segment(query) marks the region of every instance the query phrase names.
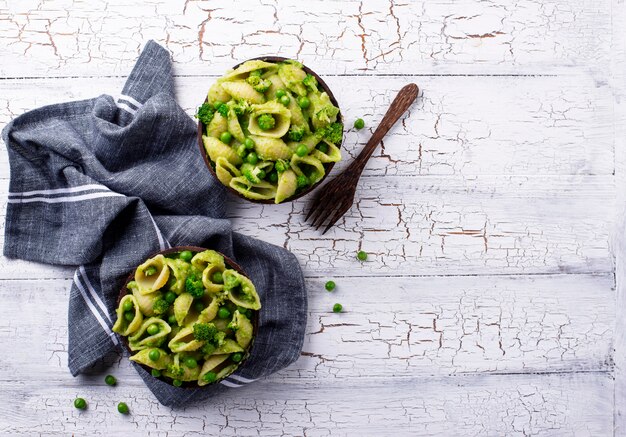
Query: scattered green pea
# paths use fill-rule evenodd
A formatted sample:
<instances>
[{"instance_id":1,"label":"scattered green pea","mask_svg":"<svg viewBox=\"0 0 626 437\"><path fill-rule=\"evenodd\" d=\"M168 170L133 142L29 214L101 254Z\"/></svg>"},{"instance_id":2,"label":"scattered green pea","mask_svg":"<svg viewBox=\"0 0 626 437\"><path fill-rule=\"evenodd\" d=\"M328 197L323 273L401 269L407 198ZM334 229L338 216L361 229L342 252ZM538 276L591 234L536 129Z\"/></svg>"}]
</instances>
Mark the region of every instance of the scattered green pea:
<instances>
[{"instance_id":1,"label":"scattered green pea","mask_svg":"<svg viewBox=\"0 0 626 437\"><path fill-rule=\"evenodd\" d=\"M335 282L331 280L332 281L327 281L325 285L326 290L330 292L334 290L336 286Z\"/></svg>"},{"instance_id":2,"label":"scattered green pea","mask_svg":"<svg viewBox=\"0 0 626 437\"><path fill-rule=\"evenodd\" d=\"M243 145L244 145L246 149L253 149L255 145L255 142L250 138L245 138Z\"/></svg>"},{"instance_id":3,"label":"scattered green pea","mask_svg":"<svg viewBox=\"0 0 626 437\"><path fill-rule=\"evenodd\" d=\"M112 375L107 375L104 380L107 385L112 386L116 385L116 378Z\"/></svg>"},{"instance_id":4,"label":"scattered green pea","mask_svg":"<svg viewBox=\"0 0 626 437\"><path fill-rule=\"evenodd\" d=\"M149 352L148 356L151 361L158 361L160 357L160 353L159 350L154 349Z\"/></svg>"},{"instance_id":5,"label":"scattered green pea","mask_svg":"<svg viewBox=\"0 0 626 437\"><path fill-rule=\"evenodd\" d=\"M128 300L123 304L123 310L126 312L130 311L133 309L133 305L132 301Z\"/></svg>"},{"instance_id":6,"label":"scattered green pea","mask_svg":"<svg viewBox=\"0 0 626 437\"><path fill-rule=\"evenodd\" d=\"M232 135L230 132L226 131L227 132L223 132L220 136L220 141L221 141L226 144L228 144L230 143L232 139Z\"/></svg>"},{"instance_id":7,"label":"scattered green pea","mask_svg":"<svg viewBox=\"0 0 626 437\"><path fill-rule=\"evenodd\" d=\"M247 155L246 160L247 162L252 165L256 165L258 162L258 157L256 153L255 152L251 152Z\"/></svg>"},{"instance_id":8,"label":"scattered green pea","mask_svg":"<svg viewBox=\"0 0 626 437\"><path fill-rule=\"evenodd\" d=\"M174 325L178 323L177 322L175 315L170 315L168 318L168 322L170 325Z\"/></svg>"},{"instance_id":9,"label":"scattered green pea","mask_svg":"<svg viewBox=\"0 0 626 437\"><path fill-rule=\"evenodd\" d=\"M193 258L193 254L191 251L187 250L180 252L179 257L182 260L188 262Z\"/></svg>"},{"instance_id":10,"label":"scattered green pea","mask_svg":"<svg viewBox=\"0 0 626 437\"><path fill-rule=\"evenodd\" d=\"M128 311L124 313L124 318L128 321L130 322L131 321L135 318L135 315L133 311Z\"/></svg>"},{"instance_id":11,"label":"scattered green pea","mask_svg":"<svg viewBox=\"0 0 626 437\"><path fill-rule=\"evenodd\" d=\"M266 175L266 172L264 170L260 170L257 174L257 177L260 179L265 179Z\"/></svg>"},{"instance_id":12,"label":"scattered green pea","mask_svg":"<svg viewBox=\"0 0 626 437\"><path fill-rule=\"evenodd\" d=\"M122 414L128 414L129 412L129 408L126 403L122 402L120 402L119 404L118 402L117 408L118 412Z\"/></svg>"},{"instance_id":13,"label":"scattered green pea","mask_svg":"<svg viewBox=\"0 0 626 437\"><path fill-rule=\"evenodd\" d=\"M305 96L302 96L297 99L297 101L298 105L302 108L305 109L309 107L310 106L310 102L309 98Z\"/></svg>"},{"instance_id":14,"label":"scattered green pea","mask_svg":"<svg viewBox=\"0 0 626 437\"><path fill-rule=\"evenodd\" d=\"M281 89L280 89L276 91L276 95L277 99L279 99L286 95L286 94L285 90Z\"/></svg>"},{"instance_id":15,"label":"scattered green pea","mask_svg":"<svg viewBox=\"0 0 626 437\"><path fill-rule=\"evenodd\" d=\"M173 380L172 384L177 387L180 387L182 385L182 381L180 380L177 379Z\"/></svg>"},{"instance_id":16,"label":"scattered green pea","mask_svg":"<svg viewBox=\"0 0 626 437\"><path fill-rule=\"evenodd\" d=\"M86 409L87 405L85 399L81 398L76 398L74 401L74 407L78 409L82 410Z\"/></svg>"},{"instance_id":17,"label":"scattered green pea","mask_svg":"<svg viewBox=\"0 0 626 437\"><path fill-rule=\"evenodd\" d=\"M235 353L231 355L231 360L236 363L238 363L242 360L243 356L241 353Z\"/></svg>"},{"instance_id":18,"label":"scattered green pea","mask_svg":"<svg viewBox=\"0 0 626 437\"><path fill-rule=\"evenodd\" d=\"M196 368L198 365L197 361L194 358L190 357L186 359L185 360L184 362L187 367L191 369Z\"/></svg>"},{"instance_id":19,"label":"scattered green pea","mask_svg":"<svg viewBox=\"0 0 626 437\"><path fill-rule=\"evenodd\" d=\"M147 331L149 335L154 335L158 333L160 329L158 325L156 324L152 324L148 326Z\"/></svg>"},{"instance_id":20,"label":"scattered green pea","mask_svg":"<svg viewBox=\"0 0 626 437\"><path fill-rule=\"evenodd\" d=\"M357 129L362 129L365 125L364 121L362 118L358 118L354 123L354 127Z\"/></svg>"},{"instance_id":21,"label":"scattered green pea","mask_svg":"<svg viewBox=\"0 0 626 437\"><path fill-rule=\"evenodd\" d=\"M285 106L288 106L290 102L290 100L289 96L285 95L282 95L284 96L280 97L280 103Z\"/></svg>"},{"instance_id":22,"label":"scattered green pea","mask_svg":"<svg viewBox=\"0 0 626 437\"><path fill-rule=\"evenodd\" d=\"M216 381L217 377L217 374L214 372L207 372L203 377L204 380L208 382L212 382Z\"/></svg>"},{"instance_id":23,"label":"scattered green pea","mask_svg":"<svg viewBox=\"0 0 626 437\"><path fill-rule=\"evenodd\" d=\"M161 371L157 369L152 369L151 372L152 376L156 378L159 378L161 375Z\"/></svg>"},{"instance_id":24,"label":"scattered green pea","mask_svg":"<svg viewBox=\"0 0 626 437\"><path fill-rule=\"evenodd\" d=\"M308 152L308 149L306 145L302 144L301 144L297 146L296 150L296 154L301 157L305 156Z\"/></svg>"},{"instance_id":25,"label":"scattered green pea","mask_svg":"<svg viewBox=\"0 0 626 437\"><path fill-rule=\"evenodd\" d=\"M171 304L172 303L176 300L177 296L176 293L172 292L173 291L168 291L165 295L165 299L167 302Z\"/></svg>"},{"instance_id":26,"label":"scattered green pea","mask_svg":"<svg viewBox=\"0 0 626 437\"><path fill-rule=\"evenodd\" d=\"M335 303L333 307L333 312L338 313L342 312L343 308L343 306L339 303Z\"/></svg>"},{"instance_id":27,"label":"scattered green pea","mask_svg":"<svg viewBox=\"0 0 626 437\"><path fill-rule=\"evenodd\" d=\"M150 267L146 268L144 272L145 276L150 276L154 275L157 271L157 269L153 266L148 266Z\"/></svg>"},{"instance_id":28,"label":"scattered green pea","mask_svg":"<svg viewBox=\"0 0 626 437\"><path fill-rule=\"evenodd\" d=\"M223 282L223 276L222 272L218 271L214 272L211 278L212 282L216 284L222 284Z\"/></svg>"},{"instance_id":29,"label":"scattered green pea","mask_svg":"<svg viewBox=\"0 0 626 437\"><path fill-rule=\"evenodd\" d=\"M204 302L198 301L197 300L194 304L194 308L197 312L201 312L203 311L205 307L203 303Z\"/></svg>"},{"instance_id":30,"label":"scattered green pea","mask_svg":"<svg viewBox=\"0 0 626 437\"><path fill-rule=\"evenodd\" d=\"M271 171L269 175L269 181L273 183L277 183L278 179L278 175L276 171Z\"/></svg>"},{"instance_id":31,"label":"scattered green pea","mask_svg":"<svg viewBox=\"0 0 626 437\"><path fill-rule=\"evenodd\" d=\"M361 250L357 253L357 257L360 261L364 261L366 260L368 255L367 254L366 252Z\"/></svg>"},{"instance_id":32,"label":"scattered green pea","mask_svg":"<svg viewBox=\"0 0 626 437\"><path fill-rule=\"evenodd\" d=\"M223 307L218 310L218 317L222 319L225 319L229 317L231 313L227 308Z\"/></svg>"}]
</instances>

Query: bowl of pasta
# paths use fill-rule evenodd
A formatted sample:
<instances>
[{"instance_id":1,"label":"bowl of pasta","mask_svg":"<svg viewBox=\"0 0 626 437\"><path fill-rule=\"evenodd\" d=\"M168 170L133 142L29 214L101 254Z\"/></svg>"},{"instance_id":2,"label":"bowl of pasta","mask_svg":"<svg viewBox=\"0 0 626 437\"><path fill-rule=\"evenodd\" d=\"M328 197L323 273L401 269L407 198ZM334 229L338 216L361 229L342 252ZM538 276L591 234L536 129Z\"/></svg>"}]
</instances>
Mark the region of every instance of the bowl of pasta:
<instances>
[{"instance_id":1,"label":"bowl of pasta","mask_svg":"<svg viewBox=\"0 0 626 437\"><path fill-rule=\"evenodd\" d=\"M120 292L113 331L120 335L131 356L130 360L140 365L154 377L178 387L198 388L219 382L231 374L248 359L258 328L258 313L261 307L260 299L252 282L235 262L218 252L195 246L182 246L161 251L147 259L130 274Z\"/></svg>"},{"instance_id":2,"label":"bowl of pasta","mask_svg":"<svg viewBox=\"0 0 626 437\"><path fill-rule=\"evenodd\" d=\"M341 158L341 145L343 137L343 120L338 104L327 84L313 71L297 61L273 56L252 59L239 64L222 76L209 88L206 99L198 109L198 142L201 153L210 172L234 194L249 201L268 204L294 200L310 192L322 182Z\"/></svg>"}]
</instances>

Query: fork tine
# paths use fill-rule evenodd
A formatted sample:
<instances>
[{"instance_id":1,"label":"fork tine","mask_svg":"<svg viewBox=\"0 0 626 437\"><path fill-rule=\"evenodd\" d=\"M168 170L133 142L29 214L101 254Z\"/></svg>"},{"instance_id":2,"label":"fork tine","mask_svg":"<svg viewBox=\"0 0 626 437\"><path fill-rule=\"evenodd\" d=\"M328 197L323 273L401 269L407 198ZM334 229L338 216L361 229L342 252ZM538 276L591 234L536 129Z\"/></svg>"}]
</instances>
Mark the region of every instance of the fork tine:
<instances>
[{"instance_id":1,"label":"fork tine","mask_svg":"<svg viewBox=\"0 0 626 437\"><path fill-rule=\"evenodd\" d=\"M348 208L345 208L345 205L340 205L336 212L335 212L329 220L328 224L322 233L323 236L345 213L346 213L349 208L351 206L348 206Z\"/></svg>"},{"instance_id":2,"label":"fork tine","mask_svg":"<svg viewBox=\"0 0 626 437\"><path fill-rule=\"evenodd\" d=\"M319 215L316 217L314 222L312 222L312 226L315 227L316 230L320 228L324 223L329 216L333 213L336 208L336 206L334 205L324 211L323 208Z\"/></svg>"},{"instance_id":3,"label":"fork tine","mask_svg":"<svg viewBox=\"0 0 626 437\"><path fill-rule=\"evenodd\" d=\"M310 207L308 212L305 218L305 222L309 220L309 218L313 215L315 211L319 210L321 204L320 200L321 196L317 196L312 203L312 206Z\"/></svg>"}]
</instances>

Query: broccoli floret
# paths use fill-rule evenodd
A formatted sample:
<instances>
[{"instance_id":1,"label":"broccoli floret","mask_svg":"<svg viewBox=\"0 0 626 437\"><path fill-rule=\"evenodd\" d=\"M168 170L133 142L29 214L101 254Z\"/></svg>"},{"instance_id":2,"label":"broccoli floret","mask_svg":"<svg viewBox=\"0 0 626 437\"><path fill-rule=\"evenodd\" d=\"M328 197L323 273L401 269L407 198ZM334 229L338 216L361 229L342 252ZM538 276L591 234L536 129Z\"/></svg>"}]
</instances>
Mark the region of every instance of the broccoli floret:
<instances>
[{"instance_id":1,"label":"broccoli floret","mask_svg":"<svg viewBox=\"0 0 626 437\"><path fill-rule=\"evenodd\" d=\"M196 118L206 125L210 123L214 117L215 109L212 105L208 103L203 103L198 109L196 116Z\"/></svg>"},{"instance_id":2,"label":"broccoli floret","mask_svg":"<svg viewBox=\"0 0 626 437\"><path fill-rule=\"evenodd\" d=\"M246 178L246 179L252 183L259 183L261 178L260 179L260 174L263 170L248 163L244 163L240 169L242 173Z\"/></svg>"},{"instance_id":3,"label":"broccoli floret","mask_svg":"<svg viewBox=\"0 0 626 437\"><path fill-rule=\"evenodd\" d=\"M220 331L214 336L214 339L213 344L217 346L218 348L222 346L224 343L225 338L227 333Z\"/></svg>"},{"instance_id":4,"label":"broccoli floret","mask_svg":"<svg viewBox=\"0 0 626 437\"><path fill-rule=\"evenodd\" d=\"M339 144L342 140L343 132L343 125L337 122L336 123L332 123L325 129L324 134L324 138L331 143L335 144Z\"/></svg>"},{"instance_id":5,"label":"broccoli floret","mask_svg":"<svg viewBox=\"0 0 626 437\"><path fill-rule=\"evenodd\" d=\"M240 285L241 281L241 280L238 276L234 275L227 275L229 276L224 275L224 290L229 291Z\"/></svg>"},{"instance_id":6,"label":"broccoli floret","mask_svg":"<svg viewBox=\"0 0 626 437\"><path fill-rule=\"evenodd\" d=\"M303 188L309 185L309 181L307 177L304 175L300 175L298 176L297 177L297 187L299 188Z\"/></svg>"},{"instance_id":7,"label":"broccoli floret","mask_svg":"<svg viewBox=\"0 0 626 437\"><path fill-rule=\"evenodd\" d=\"M315 115L315 117L321 126L326 126L335 120L339 112L338 108L331 104L327 104L329 105L323 106Z\"/></svg>"},{"instance_id":8,"label":"broccoli floret","mask_svg":"<svg viewBox=\"0 0 626 437\"><path fill-rule=\"evenodd\" d=\"M148 266L150 267L146 268L144 272L145 276L150 276L154 275L157 271L157 268L153 266Z\"/></svg>"},{"instance_id":9,"label":"broccoli floret","mask_svg":"<svg viewBox=\"0 0 626 437\"><path fill-rule=\"evenodd\" d=\"M179 377L183 376L185 372L183 368L179 365L169 364L167 367L167 371L174 377Z\"/></svg>"},{"instance_id":10,"label":"broccoli floret","mask_svg":"<svg viewBox=\"0 0 626 437\"><path fill-rule=\"evenodd\" d=\"M289 168L289 163L281 159L278 159L275 164L275 168L278 173L281 173L285 171Z\"/></svg>"},{"instance_id":11,"label":"broccoli floret","mask_svg":"<svg viewBox=\"0 0 626 437\"><path fill-rule=\"evenodd\" d=\"M289 140L297 142L301 140L305 134L306 132L304 126L291 126L291 127L288 132L287 137L288 135Z\"/></svg>"},{"instance_id":12,"label":"broccoli floret","mask_svg":"<svg viewBox=\"0 0 626 437\"><path fill-rule=\"evenodd\" d=\"M193 326L193 330L194 338L200 341L213 342L216 334L219 332L215 324L211 323L195 323Z\"/></svg>"},{"instance_id":13,"label":"broccoli floret","mask_svg":"<svg viewBox=\"0 0 626 437\"><path fill-rule=\"evenodd\" d=\"M203 355L210 355L217 349L216 346L211 343L206 343L202 346L201 351Z\"/></svg>"},{"instance_id":14,"label":"broccoli floret","mask_svg":"<svg viewBox=\"0 0 626 437\"><path fill-rule=\"evenodd\" d=\"M257 91L263 93L268 90L272 83L269 79L263 79L258 75L254 75L251 73L249 77L245 80Z\"/></svg>"},{"instance_id":15,"label":"broccoli floret","mask_svg":"<svg viewBox=\"0 0 626 437\"><path fill-rule=\"evenodd\" d=\"M228 105L227 105L223 103L217 103L215 104L215 108L223 117L227 118L228 114L228 109L229 111Z\"/></svg>"},{"instance_id":16,"label":"broccoli floret","mask_svg":"<svg viewBox=\"0 0 626 437\"><path fill-rule=\"evenodd\" d=\"M204 287L201 278L199 278L194 274L192 274L187 277L185 284L185 288L187 292L191 294L195 298L201 298L204 294Z\"/></svg>"},{"instance_id":17,"label":"broccoli floret","mask_svg":"<svg viewBox=\"0 0 626 437\"><path fill-rule=\"evenodd\" d=\"M168 310L170 306L169 302L163 298L159 298L154 301L153 306L153 310L156 315L160 315L165 314Z\"/></svg>"},{"instance_id":18,"label":"broccoli floret","mask_svg":"<svg viewBox=\"0 0 626 437\"><path fill-rule=\"evenodd\" d=\"M250 107L249 103L246 101L241 99L237 101L231 100L227 105L231 108L232 108L236 115L238 116L242 115L248 111Z\"/></svg>"},{"instance_id":19,"label":"broccoli floret","mask_svg":"<svg viewBox=\"0 0 626 437\"><path fill-rule=\"evenodd\" d=\"M257 122L259 126L261 129L266 131L271 129L275 127L276 121L272 114L262 114L257 117Z\"/></svg>"},{"instance_id":20,"label":"broccoli floret","mask_svg":"<svg viewBox=\"0 0 626 437\"><path fill-rule=\"evenodd\" d=\"M318 83L314 76L307 74L307 75L302 81L302 82L306 88L307 87L311 92L317 92L318 88L317 87Z\"/></svg>"}]
</instances>

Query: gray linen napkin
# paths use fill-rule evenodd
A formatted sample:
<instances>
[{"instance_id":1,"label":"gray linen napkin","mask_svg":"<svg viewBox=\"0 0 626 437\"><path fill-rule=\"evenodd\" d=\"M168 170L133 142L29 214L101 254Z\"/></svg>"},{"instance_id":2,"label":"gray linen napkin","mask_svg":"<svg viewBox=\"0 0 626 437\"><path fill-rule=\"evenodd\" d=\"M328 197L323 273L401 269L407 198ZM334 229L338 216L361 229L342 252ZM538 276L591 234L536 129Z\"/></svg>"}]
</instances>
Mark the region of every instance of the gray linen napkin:
<instances>
[{"instance_id":1,"label":"gray linen napkin","mask_svg":"<svg viewBox=\"0 0 626 437\"><path fill-rule=\"evenodd\" d=\"M300 354L305 330L307 301L301 269L295 257L286 250L234 232L228 220L224 220L226 191L207 171L196 142L196 123L176 104L170 58L167 50L150 40L140 56L118 100L106 95L93 99L48 106L28 112L9 123L2 132L8 150L11 172L5 231L4 254L8 257L60 265L78 265L71 288L69 308L69 367L73 376L81 373L122 343L111 330L118 292L129 272L154 252L171 246L194 245L216 249L237 261L256 284L262 303L258 333L251 356L239 370L221 383L202 389L177 388L155 379L137 365L137 370L161 403L172 406L181 406L193 401L204 400L229 387L239 387L283 368L295 361Z\"/></svg>"}]
</instances>

